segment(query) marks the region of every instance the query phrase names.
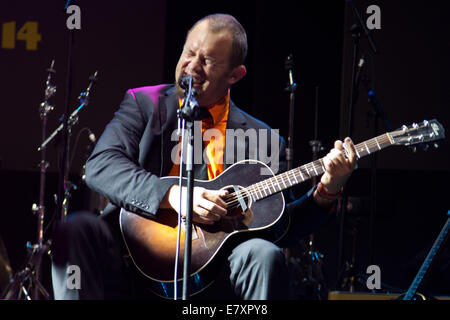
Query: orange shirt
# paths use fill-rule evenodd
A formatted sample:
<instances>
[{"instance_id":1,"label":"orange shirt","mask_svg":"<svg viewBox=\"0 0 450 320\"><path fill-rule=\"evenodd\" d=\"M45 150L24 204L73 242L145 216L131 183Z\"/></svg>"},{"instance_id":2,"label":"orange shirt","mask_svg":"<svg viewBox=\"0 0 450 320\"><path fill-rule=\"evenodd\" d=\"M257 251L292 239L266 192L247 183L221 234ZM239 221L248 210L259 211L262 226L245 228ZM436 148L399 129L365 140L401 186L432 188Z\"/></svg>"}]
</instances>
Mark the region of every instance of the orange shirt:
<instances>
[{"instance_id":1,"label":"orange shirt","mask_svg":"<svg viewBox=\"0 0 450 320\"><path fill-rule=\"evenodd\" d=\"M224 157L225 139L228 116L229 112L230 96L230 92L229 90L226 96L213 105L208 107L208 111L209 111L213 119L206 119L202 120L202 132L203 142L205 145L205 151L207 158L207 169L208 177L210 180L221 174L224 170ZM179 176L179 162L180 150L177 151L177 159L168 176ZM182 101L180 98L179 102L182 107ZM177 147L180 148L180 142Z\"/></svg>"}]
</instances>

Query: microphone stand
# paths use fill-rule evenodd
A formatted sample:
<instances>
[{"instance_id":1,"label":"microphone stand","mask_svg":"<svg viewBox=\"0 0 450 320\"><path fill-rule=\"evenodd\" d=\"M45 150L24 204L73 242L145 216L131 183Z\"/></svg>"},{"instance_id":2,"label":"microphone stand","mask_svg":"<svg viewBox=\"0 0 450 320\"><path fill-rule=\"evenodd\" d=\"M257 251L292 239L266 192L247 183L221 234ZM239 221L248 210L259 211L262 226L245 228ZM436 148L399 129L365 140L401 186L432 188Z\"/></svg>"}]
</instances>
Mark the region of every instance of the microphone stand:
<instances>
[{"instance_id":1,"label":"microphone stand","mask_svg":"<svg viewBox=\"0 0 450 320\"><path fill-rule=\"evenodd\" d=\"M374 235L374 226L376 213L377 209L376 194L376 188L377 158L377 154L373 154L371 160L371 171L370 204L369 232L369 259L368 264L370 265L374 264L374 243L373 239ZM378 135L378 123L379 119L383 120L385 127L387 132L391 131L391 126L384 113L376 96L374 91L371 87L370 82L368 77L364 75L365 76L361 76L361 81L366 89L368 93L368 101L374 109L368 112L368 117L373 116L373 122L374 126L373 131L373 135L374 137Z\"/></svg>"},{"instance_id":2,"label":"microphone stand","mask_svg":"<svg viewBox=\"0 0 450 320\"><path fill-rule=\"evenodd\" d=\"M46 148L41 150L41 160L39 165L40 169L40 182L39 205L32 204L32 212L38 217L37 238L37 244L32 245L27 241L28 260L25 268L21 271L14 275L1 297L5 299L20 299L23 293L26 300L39 299L39 292L43 295L44 299L50 299L50 295L39 281L40 275L40 269L42 257L49 252L51 242L49 239L44 245L44 239L43 235L44 231L45 201L46 171L49 165L46 159ZM52 77L56 72L54 69L55 60L52 60L50 68L47 69L48 74L44 97L44 101L40 105L39 111L42 122L42 140L46 140L48 114L54 110L54 106L50 105L48 101L56 92L56 86L51 84Z\"/></svg>"},{"instance_id":3,"label":"microphone stand","mask_svg":"<svg viewBox=\"0 0 450 320\"><path fill-rule=\"evenodd\" d=\"M56 216L61 214L60 218L61 222L65 220L64 210L63 195L66 196L67 192L68 171L68 162L70 151L70 126L69 122L70 118L69 116L70 110L70 99L72 88L72 76L73 62L72 55L74 40L75 29L68 30L67 64L65 100L65 110L61 129L64 129L62 133L62 139L63 143L62 156L60 161L57 202L56 211ZM68 0L65 5L64 11L65 13L72 0Z\"/></svg>"},{"instance_id":4,"label":"microphone stand","mask_svg":"<svg viewBox=\"0 0 450 320\"><path fill-rule=\"evenodd\" d=\"M285 91L289 92L289 126L288 145L286 149L287 172L293 168L294 150L293 146L294 136L294 118L295 92L298 85L294 82L293 75L293 71L294 63L292 54L290 54L285 61L285 68L289 73L289 83L285 90Z\"/></svg>"},{"instance_id":5,"label":"microphone stand","mask_svg":"<svg viewBox=\"0 0 450 320\"><path fill-rule=\"evenodd\" d=\"M352 72L349 99L347 131L347 136L351 138L353 131L353 110L359 97L358 86L357 68L358 66L357 58L359 54L359 43L361 35L360 28L356 25L352 25L350 32L352 33L353 41L353 51ZM341 199L341 203L339 215L339 227L340 231L339 234L338 251L337 282L339 283L340 279L348 267L347 263L343 264L344 248L344 235L346 211L348 200L348 193L345 187ZM347 282L344 278L343 283Z\"/></svg>"},{"instance_id":6,"label":"microphone stand","mask_svg":"<svg viewBox=\"0 0 450 320\"><path fill-rule=\"evenodd\" d=\"M63 123L62 122L44 142L39 146L38 151L44 150L48 144L50 142L56 137L58 133L64 130L67 134L67 138L64 149L68 151L70 150L70 140L72 128L76 123L77 125L79 119L78 114L81 109L89 104L90 92L94 83L97 81L97 76L98 72L96 71L93 75L89 77L89 84L86 91L82 92L78 98L81 104L71 113L69 117L65 117L65 115L62 117ZM63 180L64 196L60 202L58 197L59 208L58 209L61 214L61 221L64 221L68 213L69 198L71 197L70 192L72 188L76 189L76 186L68 180L69 168L70 163L70 159L67 155L67 157L62 157L66 160L62 162L63 168L63 173L64 178Z\"/></svg>"},{"instance_id":7,"label":"microphone stand","mask_svg":"<svg viewBox=\"0 0 450 320\"><path fill-rule=\"evenodd\" d=\"M298 85L294 81L293 75L293 71L294 63L292 53L285 59L285 68L288 72L289 77L289 81L287 86L284 91L289 92L289 121L288 144L285 150L286 152L287 172L293 168L294 148L293 150L294 130L295 92ZM286 259L288 262L291 255L291 248L285 248L285 255Z\"/></svg>"},{"instance_id":8,"label":"microphone stand","mask_svg":"<svg viewBox=\"0 0 450 320\"><path fill-rule=\"evenodd\" d=\"M353 54L352 71L350 92L349 99L349 104L347 136L351 137L353 132L353 110L359 95L360 71L364 64L364 60L362 57L358 65L357 57L359 56L361 32L366 38L374 55L380 53L373 38L371 31L367 27L363 20L361 15L356 6L353 0L346 0L350 3L353 14L356 19L357 23L352 25L351 30L353 40ZM345 215L348 201L348 194L346 188L344 188L339 215L340 222L339 243L338 253L337 282L339 282L341 277L344 272L353 269L354 265L350 263L343 264L343 251ZM372 197L374 196L374 161L372 158L372 185L371 187ZM353 276L351 276L350 288L353 288ZM373 219L373 214L371 214L371 222ZM372 203L374 203L374 199L372 198Z\"/></svg>"},{"instance_id":9,"label":"microphone stand","mask_svg":"<svg viewBox=\"0 0 450 320\"><path fill-rule=\"evenodd\" d=\"M182 108L177 111L178 120L182 122L182 127L186 128L185 138L187 139L186 162L187 184L187 197L186 201L187 205L185 224L185 243L184 254L183 277L183 289L182 296L183 300L188 300L190 297L190 287L189 283L190 275L192 239L192 228L193 206L194 173L194 155L193 151L194 147L194 139L193 130L196 113L199 108L198 104L194 97L196 95L196 91L192 87L193 81L192 76L188 76L188 84L185 88L185 93ZM184 141L182 141L182 149L184 146ZM177 286L176 281L173 286ZM180 192L182 192L181 185L180 187ZM179 165L181 165L182 158Z\"/></svg>"}]
</instances>

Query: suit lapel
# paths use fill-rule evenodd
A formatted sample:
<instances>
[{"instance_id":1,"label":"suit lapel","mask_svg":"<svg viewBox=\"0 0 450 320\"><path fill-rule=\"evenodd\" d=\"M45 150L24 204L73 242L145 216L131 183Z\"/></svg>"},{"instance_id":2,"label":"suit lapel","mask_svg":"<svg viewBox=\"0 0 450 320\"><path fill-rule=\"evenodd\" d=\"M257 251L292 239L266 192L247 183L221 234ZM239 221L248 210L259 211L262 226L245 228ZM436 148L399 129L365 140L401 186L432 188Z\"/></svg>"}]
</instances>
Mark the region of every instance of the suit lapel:
<instances>
[{"instance_id":1,"label":"suit lapel","mask_svg":"<svg viewBox=\"0 0 450 320\"><path fill-rule=\"evenodd\" d=\"M233 132L234 130L241 129L245 132L248 128L247 120L244 115L239 108L237 108L235 104L230 100L230 108L228 116L227 125L227 131ZM225 140L224 162L225 160L224 167L225 169L236 162L237 162L237 144L240 142L233 136L234 141L232 149L227 147L230 143L230 141ZM245 149L245 155L248 151L248 145L246 142ZM227 136L226 138L231 138Z\"/></svg>"},{"instance_id":2,"label":"suit lapel","mask_svg":"<svg viewBox=\"0 0 450 320\"><path fill-rule=\"evenodd\" d=\"M161 169L161 176L167 175L170 171L173 165L171 157L172 150L178 143L178 138L174 138L172 141L172 135L177 129L177 111L179 107L178 101L178 97L175 91L175 86L167 90L164 94L160 96L159 104L161 107L160 121L161 125L161 146L162 150Z\"/></svg>"}]
</instances>

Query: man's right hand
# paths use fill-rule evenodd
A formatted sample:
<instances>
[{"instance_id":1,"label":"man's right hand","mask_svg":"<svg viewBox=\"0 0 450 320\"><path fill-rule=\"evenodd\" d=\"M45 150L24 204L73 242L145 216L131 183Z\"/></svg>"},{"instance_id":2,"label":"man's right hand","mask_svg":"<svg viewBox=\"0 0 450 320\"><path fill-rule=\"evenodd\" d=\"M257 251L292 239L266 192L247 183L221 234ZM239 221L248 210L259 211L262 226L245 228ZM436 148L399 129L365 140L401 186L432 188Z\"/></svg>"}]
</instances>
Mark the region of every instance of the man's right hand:
<instances>
[{"instance_id":1,"label":"man's right hand","mask_svg":"<svg viewBox=\"0 0 450 320\"><path fill-rule=\"evenodd\" d=\"M206 224L213 224L227 214L226 203L222 198L229 193L225 190L209 190L202 187L194 187L193 194L193 221L197 223ZM168 191L160 204L160 208L167 208L172 209L179 213L180 209L180 189L178 185L173 185ZM184 217L186 214L186 210L187 188L182 186L182 201L183 203L181 213Z\"/></svg>"}]
</instances>

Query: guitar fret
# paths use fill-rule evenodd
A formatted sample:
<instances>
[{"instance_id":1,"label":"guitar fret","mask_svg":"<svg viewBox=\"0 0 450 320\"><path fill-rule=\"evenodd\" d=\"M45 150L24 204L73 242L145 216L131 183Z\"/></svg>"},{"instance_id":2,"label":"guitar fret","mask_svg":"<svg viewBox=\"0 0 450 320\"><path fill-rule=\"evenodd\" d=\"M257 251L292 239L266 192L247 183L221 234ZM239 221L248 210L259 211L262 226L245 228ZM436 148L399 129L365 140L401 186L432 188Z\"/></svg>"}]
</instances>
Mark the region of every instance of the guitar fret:
<instances>
[{"instance_id":1,"label":"guitar fret","mask_svg":"<svg viewBox=\"0 0 450 320\"><path fill-rule=\"evenodd\" d=\"M368 153L368 154L372 154L371 153L367 145L367 143L364 143L365 146Z\"/></svg>"},{"instance_id":2,"label":"guitar fret","mask_svg":"<svg viewBox=\"0 0 450 320\"><path fill-rule=\"evenodd\" d=\"M290 186L292 186L293 185L289 177L289 172L286 173Z\"/></svg>"},{"instance_id":3,"label":"guitar fret","mask_svg":"<svg viewBox=\"0 0 450 320\"><path fill-rule=\"evenodd\" d=\"M251 195L252 195L253 201L260 200L257 197L256 193L255 192L253 184L252 186L249 186L248 189Z\"/></svg>"},{"instance_id":4,"label":"guitar fret","mask_svg":"<svg viewBox=\"0 0 450 320\"><path fill-rule=\"evenodd\" d=\"M258 185L255 185L255 189L258 193L259 191L259 194L262 196L258 198L261 199L263 197L261 192L257 186Z\"/></svg>"},{"instance_id":5,"label":"guitar fret","mask_svg":"<svg viewBox=\"0 0 450 320\"><path fill-rule=\"evenodd\" d=\"M311 174L308 166L306 166L306 168L308 175L309 178L312 178L312 174Z\"/></svg>"},{"instance_id":6,"label":"guitar fret","mask_svg":"<svg viewBox=\"0 0 450 320\"><path fill-rule=\"evenodd\" d=\"M296 182L297 185L299 183L296 176L294 172L293 171L293 176Z\"/></svg>"},{"instance_id":7,"label":"guitar fret","mask_svg":"<svg viewBox=\"0 0 450 320\"><path fill-rule=\"evenodd\" d=\"M305 182L305 179L301 171L301 168L298 168L298 170L301 176L303 182L304 180Z\"/></svg>"},{"instance_id":8,"label":"guitar fret","mask_svg":"<svg viewBox=\"0 0 450 320\"><path fill-rule=\"evenodd\" d=\"M374 139L376 143L379 150L381 150L381 148L377 138Z\"/></svg>"},{"instance_id":9,"label":"guitar fret","mask_svg":"<svg viewBox=\"0 0 450 320\"><path fill-rule=\"evenodd\" d=\"M390 143L390 144L394 144L394 142L392 138L389 134L390 133L386 133L385 135L388 139Z\"/></svg>"},{"instance_id":10,"label":"guitar fret","mask_svg":"<svg viewBox=\"0 0 450 320\"><path fill-rule=\"evenodd\" d=\"M283 190L282 189L279 183L278 179L275 178L275 180L279 188L279 191Z\"/></svg>"},{"instance_id":11,"label":"guitar fret","mask_svg":"<svg viewBox=\"0 0 450 320\"><path fill-rule=\"evenodd\" d=\"M259 183L260 187L260 188L264 194L264 196L267 196L266 189L264 185L263 181Z\"/></svg>"},{"instance_id":12,"label":"guitar fret","mask_svg":"<svg viewBox=\"0 0 450 320\"><path fill-rule=\"evenodd\" d=\"M274 191L275 193L277 191L273 182L273 178L270 179L270 180L272 184Z\"/></svg>"},{"instance_id":13,"label":"guitar fret","mask_svg":"<svg viewBox=\"0 0 450 320\"><path fill-rule=\"evenodd\" d=\"M282 178L282 181L286 190L287 187L285 181L286 180Z\"/></svg>"},{"instance_id":14,"label":"guitar fret","mask_svg":"<svg viewBox=\"0 0 450 320\"><path fill-rule=\"evenodd\" d=\"M265 198L264 197L262 193L260 183L258 183L257 186L259 192L261 196L261 198Z\"/></svg>"},{"instance_id":15,"label":"guitar fret","mask_svg":"<svg viewBox=\"0 0 450 320\"><path fill-rule=\"evenodd\" d=\"M324 166L323 160L322 159L318 160L320 161L323 172L326 172L326 170Z\"/></svg>"},{"instance_id":16,"label":"guitar fret","mask_svg":"<svg viewBox=\"0 0 450 320\"><path fill-rule=\"evenodd\" d=\"M253 187L254 193L256 198L257 196L257 200L261 199L259 196L257 191L258 191L256 187L256 185L254 185Z\"/></svg>"},{"instance_id":17,"label":"guitar fret","mask_svg":"<svg viewBox=\"0 0 450 320\"><path fill-rule=\"evenodd\" d=\"M306 177L307 178L303 180L308 180L310 177L309 172L308 174L306 166L304 166L299 169L302 170L303 173Z\"/></svg>"},{"instance_id":18,"label":"guitar fret","mask_svg":"<svg viewBox=\"0 0 450 320\"><path fill-rule=\"evenodd\" d=\"M254 195L253 192L250 191L250 189L248 189L249 191L249 193L252 198L253 202L257 201L256 200Z\"/></svg>"},{"instance_id":19,"label":"guitar fret","mask_svg":"<svg viewBox=\"0 0 450 320\"><path fill-rule=\"evenodd\" d=\"M267 181L267 179L265 180L269 194L271 193L270 187Z\"/></svg>"}]
</instances>

